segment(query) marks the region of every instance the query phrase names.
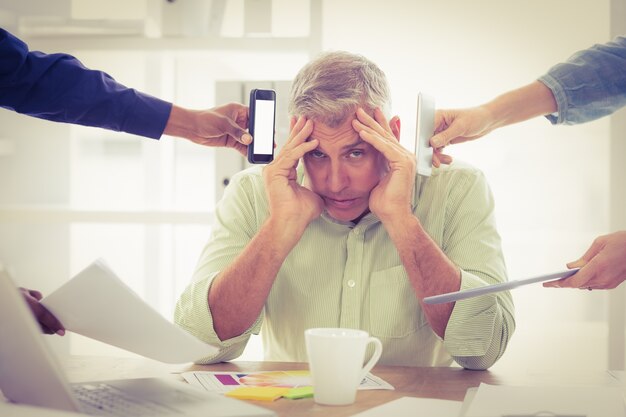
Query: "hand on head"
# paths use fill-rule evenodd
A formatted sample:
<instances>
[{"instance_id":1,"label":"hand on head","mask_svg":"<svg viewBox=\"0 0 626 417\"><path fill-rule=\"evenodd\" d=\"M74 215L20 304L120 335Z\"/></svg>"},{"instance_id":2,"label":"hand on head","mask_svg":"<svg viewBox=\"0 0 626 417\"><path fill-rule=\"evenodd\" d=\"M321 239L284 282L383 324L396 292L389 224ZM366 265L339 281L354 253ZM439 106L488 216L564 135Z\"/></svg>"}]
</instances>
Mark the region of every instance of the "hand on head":
<instances>
[{"instance_id":1,"label":"hand on head","mask_svg":"<svg viewBox=\"0 0 626 417\"><path fill-rule=\"evenodd\" d=\"M26 302L37 320L43 332L47 334L53 334L55 333L61 336L65 334L65 329L58 319L43 306L40 302L42 295L39 291L26 289L20 287L19 289Z\"/></svg>"},{"instance_id":2,"label":"hand on head","mask_svg":"<svg viewBox=\"0 0 626 417\"><path fill-rule=\"evenodd\" d=\"M301 116L297 119L292 117L290 136L280 152L272 162L264 167L263 176L270 207L270 213L285 223L293 221L301 224L303 230L314 219L320 215L323 209L322 199L312 191L298 184L296 169L301 158L307 153L315 149L319 144L317 140L308 140L313 130L314 122Z\"/></svg>"},{"instance_id":3,"label":"hand on head","mask_svg":"<svg viewBox=\"0 0 626 417\"><path fill-rule=\"evenodd\" d=\"M352 125L362 139L374 147L386 160L388 171L377 186L370 192L369 209L382 220L399 214L411 209L412 191L415 179L416 165L416 157L399 143L400 131L400 121L396 115L388 122L380 109L374 109L373 117L360 107L356 112L357 119L353 120Z\"/></svg>"},{"instance_id":4,"label":"hand on head","mask_svg":"<svg viewBox=\"0 0 626 417\"><path fill-rule=\"evenodd\" d=\"M543 283L544 287L574 288L585 289L613 289L622 283L626 278L626 231L622 231L599 237L598 237L581 258L576 261L567 264L567 268L581 268L579 272L565 279Z\"/></svg>"}]
</instances>

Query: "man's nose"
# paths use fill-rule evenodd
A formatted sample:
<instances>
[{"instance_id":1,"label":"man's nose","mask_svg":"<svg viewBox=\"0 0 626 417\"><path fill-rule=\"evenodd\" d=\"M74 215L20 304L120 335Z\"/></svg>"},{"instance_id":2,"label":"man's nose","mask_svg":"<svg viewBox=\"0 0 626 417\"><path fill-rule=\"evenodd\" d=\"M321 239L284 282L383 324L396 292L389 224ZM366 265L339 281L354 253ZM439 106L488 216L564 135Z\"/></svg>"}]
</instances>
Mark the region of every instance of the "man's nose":
<instances>
[{"instance_id":1,"label":"man's nose","mask_svg":"<svg viewBox=\"0 0 626 417\"><path fill-rule=\"evenodd\" d=\"M349 179L345 171L340 164L331 164L330 171L327 180L329 189L331 192L336 194L339 193L345 189L349 183Z\"/></svg>"}]
</instances>

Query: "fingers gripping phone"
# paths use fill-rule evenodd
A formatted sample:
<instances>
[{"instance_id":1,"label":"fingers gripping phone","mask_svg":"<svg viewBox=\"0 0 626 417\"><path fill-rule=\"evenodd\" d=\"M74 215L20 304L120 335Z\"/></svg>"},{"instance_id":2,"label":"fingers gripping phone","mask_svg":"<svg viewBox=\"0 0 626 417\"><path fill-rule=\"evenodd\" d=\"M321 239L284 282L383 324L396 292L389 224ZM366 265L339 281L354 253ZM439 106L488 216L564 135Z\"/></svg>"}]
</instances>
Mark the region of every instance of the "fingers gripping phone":
<instances>
[{"instance_id":1,"label":"fingers gripping phone","mask_svg":"<svg viewBox=\"0 0 626 417\"><path fill-rule=\"evenodd\" d=\"M253 89L250 94L249 115L249 133L253 136L253 141L248 147L248 161L253 164L268 163L273 160L274 146L275 115L276 111L276 96L275 91L271 90Z\"/></svg>"}]
</instances>

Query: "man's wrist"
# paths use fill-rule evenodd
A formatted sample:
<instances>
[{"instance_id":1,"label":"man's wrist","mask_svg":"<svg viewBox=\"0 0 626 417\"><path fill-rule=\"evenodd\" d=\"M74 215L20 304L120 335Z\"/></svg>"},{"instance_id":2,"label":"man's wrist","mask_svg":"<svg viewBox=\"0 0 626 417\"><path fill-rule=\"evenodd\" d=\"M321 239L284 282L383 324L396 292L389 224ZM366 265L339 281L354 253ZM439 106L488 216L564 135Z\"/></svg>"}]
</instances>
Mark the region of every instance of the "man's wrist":
<instances>
[{"instance_id":1,"label":"man's wrist","mask_svg":"<svg viewBox=\"0 0 626 417\"><path fill-rule=\"evenodd\" d=\"M275 252L276 256L285 258L299 241L307 226L302 227L301 222L290 221L282 219L278 219L270 216L261 228L262 233L268 238L268 242L271 250Z\"/></svg>"},{"instance_id":2,"label":"man's wrist","mask_svg":"<svg viewBox=\"0 0 626 417\"><path fill-rule=\"evenodd\" d=\"M398 236L404 233L409 229L411 225L417 225L421 227L419 220L411 211L407 211L402 213L398 213L395 215L386 217L380 219L391 238L394 239L395 236Z\"/></svg>"}]
</instances>

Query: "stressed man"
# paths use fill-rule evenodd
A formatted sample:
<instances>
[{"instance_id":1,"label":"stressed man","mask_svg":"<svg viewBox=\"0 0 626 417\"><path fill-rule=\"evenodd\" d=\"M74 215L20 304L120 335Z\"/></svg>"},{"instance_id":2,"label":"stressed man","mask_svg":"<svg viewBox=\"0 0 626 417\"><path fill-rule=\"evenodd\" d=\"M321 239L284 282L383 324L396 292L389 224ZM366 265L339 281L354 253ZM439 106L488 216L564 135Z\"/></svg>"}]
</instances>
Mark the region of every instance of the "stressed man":
<instances>
[{"instance_id":1,"label":"stressed man","mask_svg":"<svg viewBox=\"0 0 626 417\"><path fill-rule=\"evenodd\" d=\"M503 353L514 330L513 305L509 292L440 305L421 305L421 300L427 296L505 281L506 272L494 218L494 202L483 175L476 169L458 163L435 170L431 177L417 176L415 157L400 145L400 119L396 116L389 118L390 94L385 74L367 58L344 52L325 53L305 66L294 79L290 100L291 132L286 144L271 164L246 170L234 176L217 208L211 239L202 254L191 283L177 303L175 321L200 339L220 347L220 352L205 363L232 360L241 354L251 334L261 332L267 361L306 361L304 330L314 327L340 327L362 329L381 339L384 348L380 364L414 366L445 366L454 361L469 369L488 369Z\"/></svg>"}]
</instances>

